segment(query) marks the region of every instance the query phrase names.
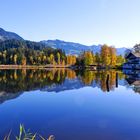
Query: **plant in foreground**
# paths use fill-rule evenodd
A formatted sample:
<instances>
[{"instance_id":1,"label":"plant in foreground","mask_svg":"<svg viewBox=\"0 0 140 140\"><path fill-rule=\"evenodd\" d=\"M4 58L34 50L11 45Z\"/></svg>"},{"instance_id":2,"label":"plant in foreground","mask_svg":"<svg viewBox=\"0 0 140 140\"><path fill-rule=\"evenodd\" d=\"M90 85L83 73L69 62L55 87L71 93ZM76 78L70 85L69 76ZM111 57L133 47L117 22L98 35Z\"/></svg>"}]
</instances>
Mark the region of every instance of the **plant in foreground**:
<instances>
[{"instance_id":1,"label":"plant in foreground","mask_svg":"<svg viewBox=\"0 0 140 140\"><path fill-rule=\"evenodd\" d=\"M56 138L52 135L48 137L50 138L46 139L40 135L36 133L34 134L29 131L31 130L28 130L26 131L23 125L20 124L20 126L19 135L15 137L15 140L53 140ZM4 137L4 140L10 140L11 132L13 131L10 131L8 135Z\"/></svg>"}]
</instances>

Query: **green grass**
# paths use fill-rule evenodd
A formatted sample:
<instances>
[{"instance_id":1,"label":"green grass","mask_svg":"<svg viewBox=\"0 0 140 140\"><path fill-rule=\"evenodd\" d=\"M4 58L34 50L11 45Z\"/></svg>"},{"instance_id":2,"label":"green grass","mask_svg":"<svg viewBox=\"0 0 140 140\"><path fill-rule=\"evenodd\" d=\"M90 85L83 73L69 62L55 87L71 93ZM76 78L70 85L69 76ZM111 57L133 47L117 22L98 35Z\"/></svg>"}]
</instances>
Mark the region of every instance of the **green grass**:
<instances>
[{"instance_id":1,"label":"green grass","mask_svg":"<svg viewBox=\"0 0 140 140\"><path fill-rule=\"evenodd\" d=\"M19 132L19 133L17 136L16 135L14 140L54 140L55 139L53 135L49 136L49 137L50 138L46 139L39 134L35 133L35 134L30 132L30 130L25 130L24 125L20 125ZM12 140L10 139L12 132L13 131L10 131L9 134L4 137L4 140Z\"/></svg>"}]
</instances>

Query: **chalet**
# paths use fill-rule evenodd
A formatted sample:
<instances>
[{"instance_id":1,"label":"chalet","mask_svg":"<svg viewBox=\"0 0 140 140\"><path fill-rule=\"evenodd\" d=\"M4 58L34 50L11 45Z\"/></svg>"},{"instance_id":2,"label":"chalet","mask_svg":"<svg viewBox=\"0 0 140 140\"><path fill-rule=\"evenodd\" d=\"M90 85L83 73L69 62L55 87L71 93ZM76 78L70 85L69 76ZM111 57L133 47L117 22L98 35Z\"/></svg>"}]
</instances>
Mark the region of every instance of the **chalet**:
<instances>
[{"instance_id":1,"label":"chalet","mask_svg":"<svg viewBox=\"0 0 140 140\"><path fill-rule=\"evenodd\" d=\"M126 57L126 63L124 63L123 68L124 69L140 69L140 53L139 52L135 53L137 52L130 52Z\"/></svg>"}]
</instances>

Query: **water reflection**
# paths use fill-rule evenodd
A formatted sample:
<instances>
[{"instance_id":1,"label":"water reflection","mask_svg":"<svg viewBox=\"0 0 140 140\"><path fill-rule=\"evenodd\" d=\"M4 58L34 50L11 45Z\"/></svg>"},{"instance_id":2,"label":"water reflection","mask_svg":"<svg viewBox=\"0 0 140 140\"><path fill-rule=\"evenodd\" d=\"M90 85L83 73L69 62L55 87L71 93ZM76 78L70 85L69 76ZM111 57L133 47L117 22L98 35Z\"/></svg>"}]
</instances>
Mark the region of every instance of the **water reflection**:
<instances>
[{"instance_id":1,"label":"water reflection","mask_svg":"<svg viewBox=\"0 0 140 140\"><path fill-rule=\"evenodd\" d=\"M66 90L79 89L86 86L96 87L100 88L103 92L108 92L113 90L119 86L117 85L120 85L128 87L132 86L134 91L140 93L140 75L138 71L125 71L124 73L120 71L113 70L107 71L104 70L100 71L88 71L90 70L84 71L75 71L68 69L60 69L40 70L29 70L24 69L20 70L0 70L0 101L1 103L9 99L15 98L21 94L25 91L36 90L38 89L44 91L53 92L51 91L58 92Z\"/></svg>"},{"instance_id":2,"label":"water reflection","mask_svg":"<svg viewBox=\"0 0 140 140\"><path fill-rule=\"evenodd\" d=\"M128 87L131 87L136 93L140 93L140 72L137 70L125 70L124 72L126 75L126 80L128 84Z\"/></svg>"}]
</instances>

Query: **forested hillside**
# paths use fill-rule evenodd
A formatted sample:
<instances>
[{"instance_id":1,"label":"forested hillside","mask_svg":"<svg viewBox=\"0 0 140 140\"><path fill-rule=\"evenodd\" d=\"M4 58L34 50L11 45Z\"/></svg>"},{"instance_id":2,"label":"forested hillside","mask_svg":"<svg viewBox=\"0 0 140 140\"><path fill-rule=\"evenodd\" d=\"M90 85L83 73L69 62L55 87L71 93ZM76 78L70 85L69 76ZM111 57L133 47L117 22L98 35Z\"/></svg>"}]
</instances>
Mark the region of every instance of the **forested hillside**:
<instances>
[{"instance_id":1,"label":"forested hillside","mask_svg":"<svg viewBox=\"0 0 140 140\"><path fill-rule=\"evenodd\" d=\"M0 42L0 64L12 64L27 65L25 64L32 65L38 65L49 64L53 64L57 62L58 63L62 63L65 58L65 53L61 51L63 50L58 49L54 49L48 46L44 45L40 43L28 41L20 40L5 40L7 41Z\"/></svg>"}]
</instances>

